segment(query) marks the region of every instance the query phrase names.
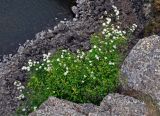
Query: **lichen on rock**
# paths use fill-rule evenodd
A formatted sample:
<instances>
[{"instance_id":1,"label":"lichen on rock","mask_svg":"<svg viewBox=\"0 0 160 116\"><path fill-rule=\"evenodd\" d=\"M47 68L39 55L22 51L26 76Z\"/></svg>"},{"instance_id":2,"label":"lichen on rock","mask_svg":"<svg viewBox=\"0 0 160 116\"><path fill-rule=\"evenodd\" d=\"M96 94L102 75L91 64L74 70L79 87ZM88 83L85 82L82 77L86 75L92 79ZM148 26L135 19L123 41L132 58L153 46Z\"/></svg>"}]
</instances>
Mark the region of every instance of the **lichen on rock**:
<instances>
[{"instance_id":1,"label":"lichen on rock","mask_svg":"<svg viewBox=\"0 0 160 116\"><path fill-rule=\"evenodd\" d=\"M92 104L77 104L64 100L59 99L54 97L50 97L47 101L42 104L39 109L29 115L30 116L70 116L118 116L130 116L128 115L137 116L148 116L148 110L145 103L131 97L118 94L110 94L106 96L101 103L100 106L96 106Z\"/></svg>"},{"instance_id":2,"label":"lichen on rock","mask_svg":"<svg viewBox=\"0 0 160 116\"><path fill-rule=\"evenodd\" d=\"M159 108L160 110L160 59L160 37L155 35L141 39L131 51L128 56L125 60L122 66L122 75L120 81L121 79L122 86L124 90L134 90L151 96L153 100L157 103L157 105Z\"/></svg>"}]
</instances>

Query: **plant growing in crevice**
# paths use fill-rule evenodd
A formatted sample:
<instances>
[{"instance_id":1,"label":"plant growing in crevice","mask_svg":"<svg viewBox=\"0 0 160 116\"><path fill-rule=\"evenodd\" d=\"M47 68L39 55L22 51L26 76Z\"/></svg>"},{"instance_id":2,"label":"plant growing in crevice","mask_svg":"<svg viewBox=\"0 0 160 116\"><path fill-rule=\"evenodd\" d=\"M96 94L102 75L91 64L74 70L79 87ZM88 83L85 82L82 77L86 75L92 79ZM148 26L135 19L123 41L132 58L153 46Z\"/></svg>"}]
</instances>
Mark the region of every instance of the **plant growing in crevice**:
<instances>
[{"instance_id":1,"label":"plant growing in crevice","mask_svg":"<svg viewBox=\"0 0 160 116\"><path fill-rule=\"evenodd\" d=\"M103 29L101 33L92 35L90 41L91 45L91 49L86 52L82 51L81 49L77 50L77 53L73 53L68 50L59 49L54 55L49 54L43 54L43 62L29 60L28 65L22 67L22 70L29 71L28 77L28 81L23 93L26 99L23 103L21 107L17 111L17 113L25 115L34 110L50 96L53 96L71 101L78 103L92 103L97 104L109 93L115 92L119 86L119 82L118 78L120 74L120 66L123 60L123 55L120 51L119 48L126 45L127 39L126 35L127 31L121 31L119 27L112 24L112 19L108 17L102 25ZM115 6L113 6L118 21L119 17L119 12ZM134 31L136 27L134 24L130 31Z\"/></svg>"}]
</instances>

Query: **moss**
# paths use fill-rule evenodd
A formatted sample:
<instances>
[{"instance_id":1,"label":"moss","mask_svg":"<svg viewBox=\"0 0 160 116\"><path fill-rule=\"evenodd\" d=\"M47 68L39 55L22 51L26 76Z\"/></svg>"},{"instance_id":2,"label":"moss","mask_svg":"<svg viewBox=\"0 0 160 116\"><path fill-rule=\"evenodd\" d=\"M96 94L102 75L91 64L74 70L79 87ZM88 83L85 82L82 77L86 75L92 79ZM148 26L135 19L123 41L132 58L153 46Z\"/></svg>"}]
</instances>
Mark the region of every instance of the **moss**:
<instances>
[{"instance_id":1,"label":"moss","mask_svg":"<svg viewBox=\"0 0 160 116\"><path fill-rule=\"evenodd\" d=\"M159 12L160 10L160 0L154 0L153 6L155 11Z\"/></svg>"},{"instance_id":2,"label":"moss","mask_svg":"<svg viewBox=\"0 0 160 116\"><path fill-rule=\"evenodd\" d=\"M160 17L155 17L157 18L152 19L146 27L145 26L144 32L144 36L148 36L154 34L158 34L160 31Z\"/></svg>"},{"instance_id":3,"label":"moss","mask_svg":"<svg viewBox=\"0 0 160 116\"><path fill-rule=\"evenodd\" d=\"M144 32L144 36L149 36L153 34L158 34L160 31L160 0L154 0L153 4L152 5L152 13L153 11L152 18L153 16L152 20L150 20L146 26L145 25Z\"/></svg>"}]
</instances>

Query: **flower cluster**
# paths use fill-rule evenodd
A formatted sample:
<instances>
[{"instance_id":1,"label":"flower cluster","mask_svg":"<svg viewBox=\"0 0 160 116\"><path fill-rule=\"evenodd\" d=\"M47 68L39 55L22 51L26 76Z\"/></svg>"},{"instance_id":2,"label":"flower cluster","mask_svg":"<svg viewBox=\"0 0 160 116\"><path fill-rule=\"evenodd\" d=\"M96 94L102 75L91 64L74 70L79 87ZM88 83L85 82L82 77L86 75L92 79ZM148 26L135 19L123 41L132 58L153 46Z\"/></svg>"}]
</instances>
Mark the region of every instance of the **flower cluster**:
<instances>
[{"instance_id":1,"label":"flower cluster","mask_svg":"<svg viewBox=\"0 0 160 116\"><path fill-rule=\"evenodd\" d=\"M136 23L135 25L134 23L130 29L131 32L134 32L136 29L137 27Z\"/></svg>"},{"instance_id":2,"label":"flower cluster","mask_svg":"<svg viewBox=\"0 0 160 116\"><path fill-rule=\"evenodd\" d=\"M117 20L119 20L119 16L120 12L119 11L115 5L112 5L112 9L113 8L116 15Z\"/></svg>"},{"instance_id":3,"label":"flower cluster","mask_svg":"<svg viewBox=\"0 0 160 116\"><path fill-rule=\"evenodd\" d=\"M21 83L20 81L15 81L14 84L15 87L16 85L18 92L19 90L20 94L17 98L19 100L25 99L23 98L25 97L23 93L22 93L25 88Z\"/></svg>"},{"instance_id":4,"label":"flower cluster","mask_svg":"<svg viewBox=\"0 0 160 116\"><path fill-rule=\"evenodd\" d=\"M126 37L128 33L126 30L121 30L119 25L118 27L111 23L113 22L111 17L107 17L102 25L102 32L96 35L92 35L90 41L91 45L91 49L85 53L82 49L78 49L76 53L72 53L71 51L67 50L59 50L51 57L51 53L43 54L43 58L41 62L29 60L27 66L22 66L22 70L30 71L32 73L27 84L27 89L30 90L27 94L27 105L28 111L32 111L48 98L50 96L54 96L76 102L82 103L87 102L91 102L96 104L100 102L109 92L113 92L117 89L118 85L118 80L120 70L119 68L121 63L123 59L123 55L118 48L124 47L127 39ZM119 12L116 6L112 5L113 9L118 20L119 18ZM133 31L138 27L134 24L130 30ZM104 13L107 14L107 11ZM19 96L22 97L24 96Z\"/></svg>"},{"instance_id":5,"label":"flower cluster","mask_svg":"<svg viewBox=\"0 0 160 116\"><path fill-rule=\"evenodd\" d=\"M43 61L42 59L43 63L39 64L41 63L38 61L32 61L31 58L28 62L28 66L24 66L23 65L22 70L27 71L29 71L27 72L31 71L32 68L36 70L37 71L43 69L49 72L51 70L51 66L52 66L50 62L51 62L49 59L51 55L51 53L47 53L49 54L43 54Z\"/></svg>"}]
</instances>

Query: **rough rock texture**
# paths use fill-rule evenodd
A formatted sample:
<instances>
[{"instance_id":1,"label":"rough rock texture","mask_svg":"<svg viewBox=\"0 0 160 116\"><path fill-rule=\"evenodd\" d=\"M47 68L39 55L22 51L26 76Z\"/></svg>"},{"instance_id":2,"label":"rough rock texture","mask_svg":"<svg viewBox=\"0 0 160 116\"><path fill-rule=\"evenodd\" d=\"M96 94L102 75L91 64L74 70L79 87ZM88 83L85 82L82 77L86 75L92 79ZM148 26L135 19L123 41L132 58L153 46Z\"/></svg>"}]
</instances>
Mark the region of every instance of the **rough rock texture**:
<instances>
[{"instance_id":1,"label":"rough rock texture","mask_svg":"<svg viewBox=\"0 0 160 116\"><path fill-rule=\"evenodd\" d=\"M32 116L72 116L70 115L75 116L84 116L83 114L78 111L80 106L77 105L77 104L66 101L60 100L54 97L50 97L46 102L42 104L40 108L35 112L29 115Z\"/></svg>"},{"instance_id":2,"label":"rough rock texture","mask_svg":"<svg viewBox=\"0 0 160 116\"><path fill-rule=\"evenodd\" d=\"M30 116L146 116L148 115L148 111L145 104L142 102L131 97L118 94L111 94L107 96L106 96L101 103L100 106L95 106L91 104L77 104L63 100L58 99L54 97L50 97L46 102L42 104L38 110L30 114Z\"/></svg>"},{"instance_id":3,"label":"rough rock texture","mask_svg":"<svg viewBox=\"0 0 160 116\"><path fill-rule=\"evenodd\" d=\"M101 109L110 111L111 116L148 116L148 110L145 104L145 103L138 101L140 100L135 99L132 97L122 95L118 94L111 94L107 96L103 99L103 100L100 105Z\"/></svg>"},{"instance_id":4,"label":"rough rock texture","mask_svg":"<svg viewBox=\"0 0 160 116\"><path fill-rule=\"evenodd\" d=\"M139 41L136 45L131 51L127 58L126 58L122 67L122 71L123 75L121 78L122 86L124 90L133 90L138 91L145 94L150 95L156 102L160 110L160 37L155 35L149 37L139 40Z\"/></svg>"},{"instance_id":5,"label":"rough rock texture","mask_svg":"<svg viewBox=\"0 0 160 116\"><path fill-rule=\"evenodd\" d=\"M77 0L77 6L72 8L75 14L75 18L71 21L62 21L56 26L51 30L41 32L37 34L34 40L28 41L22 46L20 46L18 52L14 56L10 55L8 57L4 57L4 60L0 64L0 80L1 78L0 85L0 116L8 116L12 114L20 103L16 98L19 94L14 85L13 84L15 80L20 80L24 85L26 81L26 73L21 70L22 66L26 64L29 59L36 60L41 60L43 53L47 53L49 51L53 53L55 52L57 48L61 47L69 49L74 52L77 48L81 48L87 51L90 47L89 40L90 35L100 30L100 26L103 21L102 16L104 16L104 11L108 11L112 10L111 4L115 4L121 12L120 19L124 27L132 25L134 22L140 27L136 30L141 30L145 21L143 17L143 12L142 7L144 3L143 0L125 0L121 1L113 0L110 3L110 0Z\"/></svg>"}]
</instances>

